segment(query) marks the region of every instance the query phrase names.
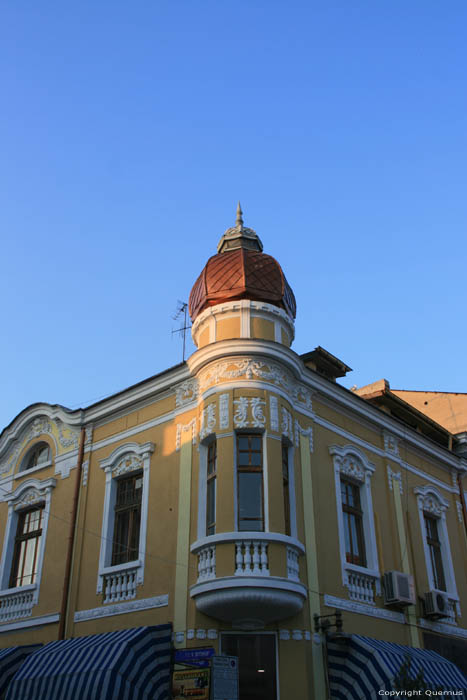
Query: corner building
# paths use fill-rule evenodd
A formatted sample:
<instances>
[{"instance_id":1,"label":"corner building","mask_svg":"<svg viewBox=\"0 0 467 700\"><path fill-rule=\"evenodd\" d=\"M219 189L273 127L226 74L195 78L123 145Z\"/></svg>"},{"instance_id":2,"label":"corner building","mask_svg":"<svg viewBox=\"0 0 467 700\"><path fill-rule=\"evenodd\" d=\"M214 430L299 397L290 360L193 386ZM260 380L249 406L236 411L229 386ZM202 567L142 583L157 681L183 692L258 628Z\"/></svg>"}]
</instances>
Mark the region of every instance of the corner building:
<instances>
[{"instance_id":1,"label":"corner building","mask_svg":"<svg viewBox=\"0 0 467 700\"><path fill-rule=\"evenodd\" d=\"M192 288L189 305L196 352L185 362L86 408L74 412L58 405L34 404L19 414L0 436L0 527L3 534L0 568L0 648L5 648L172 622L174 648L208 647L240 658L241 700L322 700L329 697L371 697L371 678L361 681L370 691L344 691L335 676L336 652L344 665L358 634L381 655L384 641L424 652L437 651L459 665L466 661L467 567L463 440L385 388L377 401L371 389L349 391L336 383L350 368L321 347L300 357L292 349L296 305L294 295L277 260L266 254L257 233L244 226L240 208L235 226L227 230ZM343 630L330 626L326 645L326 620L334 626L336 610L342 614Z\"/></svg>"}]
</instances>

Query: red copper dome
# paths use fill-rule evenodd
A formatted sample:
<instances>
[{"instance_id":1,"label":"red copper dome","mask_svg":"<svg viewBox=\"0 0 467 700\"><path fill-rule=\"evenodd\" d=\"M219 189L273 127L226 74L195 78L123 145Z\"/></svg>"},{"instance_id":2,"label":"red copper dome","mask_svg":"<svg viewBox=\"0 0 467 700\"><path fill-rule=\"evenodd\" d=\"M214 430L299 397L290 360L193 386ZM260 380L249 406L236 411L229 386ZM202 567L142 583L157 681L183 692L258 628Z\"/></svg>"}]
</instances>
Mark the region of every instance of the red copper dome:
<instances>
[{"instance_id":1,"label":"red copper dome","mask_svg":"<svg viewBox=\"0 0 467 700\"><path fill-rule=\"evenodd\" d=\"M296 304L293 292L279 264L272 256L262 253L261 241L253 230L243 227L240 205L237 211L237 225L226 231L218 246L218 254L210 258L191 290L189 301L189 311L192 321L207 307L227 301L245 299L269 302L286 310L293 319L296 314Z\"/></svg>"}]
</instances>

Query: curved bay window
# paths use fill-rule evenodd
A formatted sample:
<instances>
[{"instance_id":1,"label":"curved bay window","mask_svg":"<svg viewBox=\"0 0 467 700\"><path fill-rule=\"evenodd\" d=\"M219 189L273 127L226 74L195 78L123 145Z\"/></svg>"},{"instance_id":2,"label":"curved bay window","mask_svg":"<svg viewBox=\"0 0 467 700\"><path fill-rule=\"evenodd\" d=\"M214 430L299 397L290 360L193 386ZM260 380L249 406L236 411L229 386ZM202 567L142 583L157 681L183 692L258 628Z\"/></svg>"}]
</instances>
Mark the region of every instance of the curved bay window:
<instances>
[{"instance_id":1,"label":"curved bay window","mask_svg":"<svg viewBox=\"0 0 467 700\"><path fill-rule=\"evenodd\" d=\"M207 483L206 506L206 535L211 535L215 534L216 528L216 484L217 462L217 441L213 440L207 447Z\"/></svg>"},{"instance_id":2,"label":"curved bay window","mask_svg":"<svg viewBox=\"0 0 467 700\"><path fill-rule=\"evenodd\" d=\"M12 569L11 568L10 587L13 588L32 584L36 583L38 568L40 547L42 538L43 516L44 507L43 505L19 513L15 542Z\"/></svg>"},{"instance_id":3,"label":"curved bay window","mask_svg":"<svg viewBox=\"0 0 467 700\"><path fill-rule=\"evenodd\" d=\"M365 546L363 528L363 513L360 500L360 486L348 479L341 478L340 482L345 540L345 544L346 562L361 566L366 566Z\"/></svg>"},{"instance_id":4,"label":"curved bay window","mask_svg":"<svg viewBox=\"0 0 467 700\"><path fill-rule=\"evenodd\" d=\"M257 434L239 433L237 437L237 488L238 510L238 531L264 531L263 476L262 436Z\"/></svg>"},{"instance_id":5,"label":"curved bay window","mask_svg":"<svg viewBox=\"0 0 467 700\"><path fill-rule=\"evenodd\" d=\"M137 473L125 478L118 479L117 484L112 559L112 566L138 560L141 514L141 501L143 480L142 473Z\"/></svg>"}]
</instances>

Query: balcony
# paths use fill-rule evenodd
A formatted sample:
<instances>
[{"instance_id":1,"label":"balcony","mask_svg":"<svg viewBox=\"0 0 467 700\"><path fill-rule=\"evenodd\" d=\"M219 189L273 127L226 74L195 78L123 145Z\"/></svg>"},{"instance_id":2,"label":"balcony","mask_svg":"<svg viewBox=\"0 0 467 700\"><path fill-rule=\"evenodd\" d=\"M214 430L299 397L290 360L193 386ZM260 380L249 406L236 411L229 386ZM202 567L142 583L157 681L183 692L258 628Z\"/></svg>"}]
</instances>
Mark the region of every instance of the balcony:
<instances>
[{"instance_id":1,"label":"balcony","mask_svg":"<svg viewBox=\"0 0 467 700\"><path fill-rule=\"evenodd\" d=\"M268 623L289 618L300 611L307 596L306 586L300 582L299 569L299 560L305 548L297 539L276 533L250 532L218 533L195 542L191 547L191 552L198 555L198 582L190 588L190 594L199 610L205 614L244 629L255 629L263 627Z\"/></svg>"},{"instance_id":2,"label":"balcony","mask_svg":"<svg viewBox=\"0 0 467 700\"><path fill-rule=\"evenodd\" d=\"M37 590L37 584L8 589L0 592L0 623L5 623L31 616L33 606L36 602L35 597Z\"/></svg>"}]
</instances>

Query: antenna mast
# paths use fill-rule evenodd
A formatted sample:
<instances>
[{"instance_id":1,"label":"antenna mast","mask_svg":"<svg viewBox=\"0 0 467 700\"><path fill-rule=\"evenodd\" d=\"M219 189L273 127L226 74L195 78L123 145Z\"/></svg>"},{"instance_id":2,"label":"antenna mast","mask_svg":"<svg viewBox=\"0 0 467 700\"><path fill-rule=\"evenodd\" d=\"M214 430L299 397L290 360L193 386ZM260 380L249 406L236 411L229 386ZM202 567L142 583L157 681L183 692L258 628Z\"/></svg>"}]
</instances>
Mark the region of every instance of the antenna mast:
<instances>
[{"instance_id":1,"label":"antenna mast","mask_svg":"<svg viewBox=\"0 0 467 700\"><path fill-rule=\"evenodd\" d=\"M173 320L177 320L182 319L182 324L179 329L172 330L172 336L176 333L182 334L183 342L182 359L183 363L185 361L186 343L186 331L190 329L192 325L188 325L188 306L187 302L185 302L178 300L176 312L172 315Z\"/></svg>"}]
</instances>

